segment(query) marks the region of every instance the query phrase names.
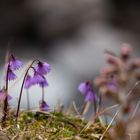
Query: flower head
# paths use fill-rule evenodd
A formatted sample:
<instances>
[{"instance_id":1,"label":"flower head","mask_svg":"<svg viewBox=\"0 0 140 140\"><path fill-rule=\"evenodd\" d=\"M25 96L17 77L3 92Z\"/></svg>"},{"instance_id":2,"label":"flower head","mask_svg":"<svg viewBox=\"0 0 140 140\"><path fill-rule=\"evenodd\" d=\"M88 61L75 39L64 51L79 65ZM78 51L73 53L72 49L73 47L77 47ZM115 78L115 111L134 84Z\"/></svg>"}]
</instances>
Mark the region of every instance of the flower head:
<instances>
[{"instance_id":1,"label":"flower head","mask_svg":"<svg viewBox=\"0 0 140 140\"><path fill-rule=\"evenodd\" d=\"M97 98L96 94L92 91L88 91L88 92L85 97L85 101L93 102L93 101L97 100Z\"/></svg>"},{"instance_id":2,"label":"flower head","mask_svg":"<svg viewBox=\"0 0 140 140\"><path fill-rule=\"evenodd\" d=\"M122 43L121 54L125 56L129 56L131 54L132 50L132 49L129 44L125 43L123 45Z\"/></svg>"},{"instance_id":3,"label":"flower head","mask_svg":"<svg viewBox=\"0 0 140 140\"><path fill-rule=\"evenodd\" d=\"M20 68L21 66L22 68L23 63L19 60L17 59L12 55L11 54L10 61L10 67L12 70L16 70Z\"/></svg>"},{"instance_id":4,"label":"flower head","mask_svg":"<svg viewBox=\"0 0 140 140\"><path fill-rule=\"evenodd\" d=\"M25 89L29 89L32 85L32 79L30 75L27 75L25 81L24 87Z\"/></svg>"},{"instance_id":5,"label":"flower head","mask_svg":"<svg viewBox=\"0 0 140 140\"><path fill-rule=\"evenodd\" d=\"M39 85L41 87L47 87L48 85L48 83L45 77L43 77L44 81L40 82Z\"/></svg>"},{"instance_id":6,"label":"flower head","mask_svg":"<svg viewBox=\"0 0 140 140\"><path fill-rule=\"evenodd\" d=\"M51 69L51 67L48 63L44 62L40 62L39 60L37 67L36 66L36 71L42 75L49 73Z\"/></svg>"},{"instance_id":7,"label":"flower head","mask_svg":"<svg viewBox=\"0 0 140 140\"><path fill-rule=\"evenodd\" d=\"M39 74L36 70L34 73L34 75L31 80L31 83L34 84L38 84L45 81L44 80L44 79L42 75L40 75L40 72Z\"/></svg>"},{"instance_id":8,"label":"flower head","mask_svg":"<svg viewBox=\"0 0 140 140\"><path fill-rule=\"evenodd\" d=\"M48 83L44 75L45 74L49 72L50 70L50 65L49 64L45 62L41 62L39 61L36 67L31 67L33 70L33 76L32 77L29 75L26 76L24 87L25 88L27 89L31 87L32 85L39 84L40 87L44 87L48 86Z\"/></svg>"},{"instance_id":9,"label":"flower head","mask_svg":"<svg viewBox=\"0 0 140 140\"><path fill-rule=\"evenodd\" d=\"M85 83L81 83L78 88L81 93L85 96L85 101L90 101L91 102L97 100L97 98L96 94L93 90L92 84L89 82L83 82Z\"/></svg>"},{"instance_id":10,"label":"flower head","mask_svg":"<svg viewBox=\"0 0 140 140\"><path fill-rule=\"evenodd\" d=\"M88 94L86 93L92 89L92 88L89 82L84 82L80 84L78 88L78 89L81 93L85 95L86 94Z\"/></svg>"},{"instance_id":11,"label":"flower head","mask_svg":"<svg viewBox=\"0 0 140 140\"><path fill-rule=\"evenodd\" d=\"M118 88L117 90L117 83L113 81L109 83L108 82L107 87L108 89L114 92L117 92Z\"/></svg>"},{"instance_id":12,"label":"flower head","mask_svg":"<svg viewBox=\"0 0 140 140\"><path fill-rule=\"evenodd\" d=\"M49 109L49 105L44 101L40 103L40 110L43 111L48 111Z\"/></svg>"},{"instance_id":13,"label":"flower head","mask_svg":"<svg viewBox=\"0 0 140 140\"><path fill-rule=\"evenodd\" d=\"M17 76L15 74L9 67L8 69L8 80L10 81L11 80L15 80Z\"/></svg>"}]
</instances>

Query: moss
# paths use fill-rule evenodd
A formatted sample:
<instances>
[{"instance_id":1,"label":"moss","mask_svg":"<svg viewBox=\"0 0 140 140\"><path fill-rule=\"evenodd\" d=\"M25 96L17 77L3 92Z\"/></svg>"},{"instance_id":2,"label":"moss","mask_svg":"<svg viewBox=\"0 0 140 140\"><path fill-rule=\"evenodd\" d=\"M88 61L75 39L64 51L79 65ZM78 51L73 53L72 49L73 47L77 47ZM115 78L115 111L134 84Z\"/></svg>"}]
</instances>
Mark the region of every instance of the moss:
<instances>
[{"instance_id":1,"label":"moss","mask_svg":"<svg viewBox=\"0 0 140 140\"><path fill-rule=\"evenodd\" d=\"M36 140L98 140L100 136L101 136L105 129L106 128L102 127L101 123L98 121L93 124L89 125L89 127L84 127L88 125L88 121L87 121L83 119L78 116L70 115L66 115L60 112L52 112L48 113L42 112L21 112L17 122L16 121L14 116L10 115L6 122L4 129L3 127L3 131L10 139L17 140L21 139L22 140L31 140L29 139ZM106 138L103 138L107 140L107 135Z\"/></svg>"}]
</instances>

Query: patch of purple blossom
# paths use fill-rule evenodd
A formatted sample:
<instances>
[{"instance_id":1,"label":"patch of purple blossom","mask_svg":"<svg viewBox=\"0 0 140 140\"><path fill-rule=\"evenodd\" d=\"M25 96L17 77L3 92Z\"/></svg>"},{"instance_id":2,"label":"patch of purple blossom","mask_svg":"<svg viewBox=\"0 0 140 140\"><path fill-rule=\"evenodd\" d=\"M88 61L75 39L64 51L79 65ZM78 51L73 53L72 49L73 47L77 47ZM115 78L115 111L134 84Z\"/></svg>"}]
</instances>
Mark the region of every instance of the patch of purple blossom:
<instances>
[{"instance_id":1,"label":"patch of purple blossom","mask_svg":"<svg viewBox=\"0 0 140 140\"><path fill-rule=\"evenodd\" d=\"M34 60L33 60L31 64L29 66L25 73L21 88L19 97L18 106L17 108L16 117L18 117L20 105L21 99L23 89L24 87L27 91L31 86L38 84L41 88L42 86L42 104L44 101L44 87L48 86L48 83L45 77L45 75L49 73L51 69L50 65L48 63L39 61L38 59ZM29 72L30 69L33 69L33 76L30 75ZM38 62L37 64L34 62Z\"/></svg>"},{"instance_id":2,"label":"patch of purple blossom","mask_svg":"<svg viewBox=\"0 0 140 140\"><path fill-rule=\"evenodd\" d=\"M16 59L13 55L11 55L9 65L10 63L10 67L12 70L16 70L22 67L23 65L23 64L20 60Z\"/></svg>"},{"instance_id":3,"label":"patch of purple blossom","mask_svg":"<svg viewBox=\"0 0 140 140\"><path fill-rule=\"evenodd\" d=\"M43 79L43 81L39 83L39 86L43 88L48 86L49 85L45 77L43 76L44 81Z\"/></svg>"},{"instance_id":4,"label":"patch of purple blossom","mask_svg":"<svg viewBox=\"0 0 140 140\"><path fill-rule=\"evenodd\" d=\"M50 72L51 68L51 66L46 62L40 62L40 60L35 68L36 71L42 75L44 75Z\"/></svg>"},{"instance_id":5,"label":"patch of purple blossom","mask_svg":"<svg viewBox=\"0 0 140 140\"><path fill-rule=\"evenodd\" d=\"M45 75L49 73L51 69L50 65L48 63L39 61L37 65L34 67L32 65L33 71L33 76L30 76L29 73L26 77L25 83L24 87L27 88L31 87L33 85L38 84L42 87L44 87L48 86L48 83L45 77Z\"/></svg>"},{"instance_id":6,"label":"patch of purple blossom","mask_svg":"<svg viewBox=\"0 0 140 140\"><path fill-rule=\"evenodd\" d=\"M92 102L96 100L97 100L97 96L93 89L92 84L88 81L89 82L84 82L79 85L78 89L84 96L86 102L89 102L87 101Z\"/></svg>"},{"instance_id":7,"label":"patch of purple blossom","mask_svg":"<svg viewBox=\"0 0 140 140\"><path fill-rule=\"evenodd\" d=\"M49 111L49 105L44 101L42 102L41 100L40 105L39 107L41 111L47 111L45 112Z\"/></svg>"},{"instance_id":8,"label":"patch of purple blossom","mask_svg":"<svg viewBox=\"0 0 140 140\"><path fill-rule=\"evenodd\" d=\"M30 75L27 75L25 81L24 87L25 89L29 89L32 85L32 80L31 82L32 79Z\"/></svg>"},{"instance_id":9,"label":"patch of purple blossom","mask_svg":"<svg viewBox=\"0 0 140 140\"><path fill-rule=\"evenodd\" d=\"M16 70L17 70L23 66L23 64L20 60L16 59L12 54L9 58L9 60L7 68L7 77L6 81L8 78L9 82L11 80L15 80L17 77L14 72Z\"/></svg>"},{"instance_id":10,"label":"patch of purple blossom","mask_svg":"<svg viewBox=\"0 0 140 140\"><path fill-rule=\"evenodd\" d=\"M13 55L10 55L8 59L8 61L6 65L6 73L5 84L4 95L5 93L4 105L3 112L4 110L4 115L2 119L4 122L5 120L7 115L8 101L10 98L8 92L8 81L15 80L17 77L14 72L16 70L22 67L22 62L14 57Z\"/></svg>"},{"instance_id":11,"label":"patch of purple blossom","mask_svg":"<svg viewBox=\"0 0 140 140\"><path fill-rule=\"evenodd\" d=\"M39 72L35 71L33 76L30 82L31 82L32 85L38 84L44 81L44 78L43 77Z\"/></svg>"},{"instance_id":12,"label":"patch of purple blossom","mask_svg":"<svg viewBox=\"0 0 140 140\"><path fill-rule=\"evenodd\" d=\"M14 80L17 78L17 77L13 71L9 68L8 69L8 79L9 81Z\"/></svg>"}]
</instances>

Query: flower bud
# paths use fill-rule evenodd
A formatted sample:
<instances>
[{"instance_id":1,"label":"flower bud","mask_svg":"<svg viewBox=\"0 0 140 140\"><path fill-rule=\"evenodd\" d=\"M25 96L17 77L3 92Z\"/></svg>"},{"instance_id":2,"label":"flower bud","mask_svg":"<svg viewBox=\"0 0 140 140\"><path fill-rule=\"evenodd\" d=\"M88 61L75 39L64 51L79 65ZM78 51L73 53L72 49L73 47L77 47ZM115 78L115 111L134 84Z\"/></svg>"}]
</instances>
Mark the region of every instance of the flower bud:
<instances>
[{"instance_id":1,"label":"flower bud","mask_svg":"<svg viewBox=\"0 0 140 140\"><path fill-rule=\"evenodd\" d=\"M127 60L129 58L132 51L132 48L128 45L130 44L125 43L123 44L122 45L121 53L121 57L123 60Z\"/></svg>"}]
</instances>

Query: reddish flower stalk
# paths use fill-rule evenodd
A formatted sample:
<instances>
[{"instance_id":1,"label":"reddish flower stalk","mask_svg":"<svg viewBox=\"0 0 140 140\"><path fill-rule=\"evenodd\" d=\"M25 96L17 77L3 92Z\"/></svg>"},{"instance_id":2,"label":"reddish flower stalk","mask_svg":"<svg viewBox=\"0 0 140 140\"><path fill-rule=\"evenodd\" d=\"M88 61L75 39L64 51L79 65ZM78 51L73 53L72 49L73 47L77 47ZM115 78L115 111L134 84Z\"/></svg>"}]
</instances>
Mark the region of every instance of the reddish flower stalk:
<instances>
[{"instance_id":1,"label":"reddish flower stalk","mask_svg":"<svg viewBox=\"0 0 140 140\"><path fill-rule=\"evenodd\" d=\"M18 60L12 55L10 55L8 59L8 66L6 66L7 70L6 71L6 82L4 91L5 95L4 104L4 108L3 109L4 115L2 119L3 123L5 120L7 115L8 101L8 84L10 80L14 80L16 77L16 76L13 71L17 70L18 69L22 66L22 62Z\"/></svg>"},{"instance_id":2,"label":"reddish flower stalk","mask_svg":"<svg viewBox=\"0 0 140 140\"><path fill-rule=\"evenodd\" d=\"M130 113L130 110L131 104L135 95L131 96L127 96L128 91L129 93L130 88L133 84L133 82L135 82L139 80L140 76L139 70L140 66L140 58L131 59L131 56L132 50L129 46L128 44L123 44L122 49L120 55L113 54L115 53L106 52L107 54L106 60L109 65L109 66L104 67L101 72L100 76L95 79L95 83L99 88L100 92L107 97L120 104L121 105L121 109L119 113L118 114L118 118L119 120L123 120L124 116L125 115Z\"/></svg>"},{"instance_id":3,"label":"reddish flower stalk","mask_svg":"<svg viewBox=\"0 0 140 140\"><path fill-rule=\"evenodd\" d=\"M2 119L3 123L4 122L7 116L7 112L8 104L8 75L9 63L8 66L6 76L6 85L4 91L5 89L5 94L4 107L3 112L4 110L4 115Z\"/></svg>"}]
</instances>

